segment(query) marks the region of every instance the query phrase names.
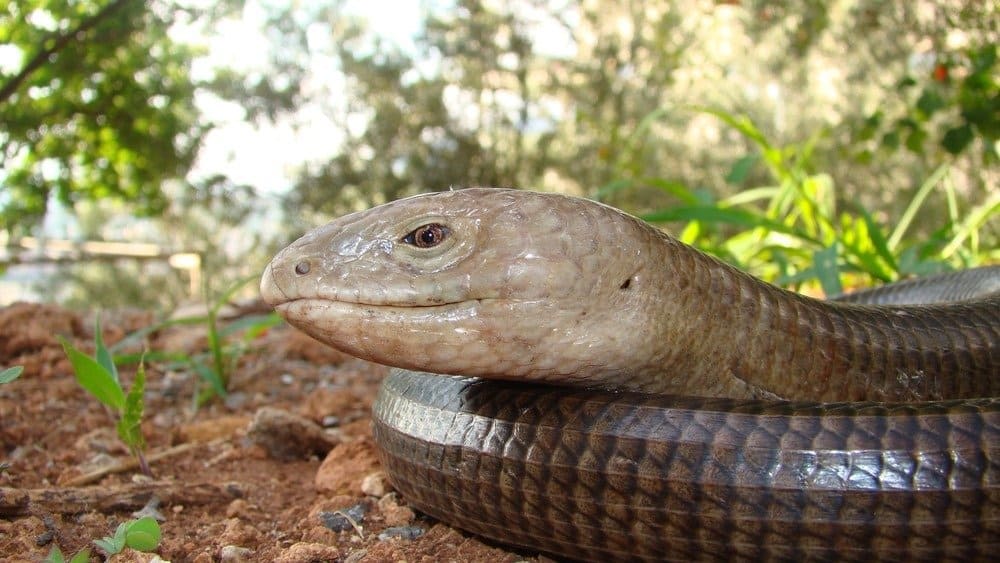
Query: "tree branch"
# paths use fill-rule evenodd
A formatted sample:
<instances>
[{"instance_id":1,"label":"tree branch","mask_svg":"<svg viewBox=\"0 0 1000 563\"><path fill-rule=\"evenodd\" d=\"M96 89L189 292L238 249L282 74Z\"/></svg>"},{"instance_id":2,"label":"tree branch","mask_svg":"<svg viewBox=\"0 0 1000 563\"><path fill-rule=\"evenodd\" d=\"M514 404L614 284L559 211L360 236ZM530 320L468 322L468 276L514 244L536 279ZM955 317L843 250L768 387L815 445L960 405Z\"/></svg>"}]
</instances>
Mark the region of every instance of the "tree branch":
<instances>
[{"instance_id":1,"label":"tree branch","mask_svg":"<svg viewBox=\"0 0 1000 563\"><path fill-rule=\"evenodd\" d=\"M92 16L82 21L76 28L50 38L42 43L50 46L41 50L15 75L0 87L0 103L7 101L31 74L47 63L50 57L63 49L77 36L90 30L109 17L129 2L135 0L113 0Z\"/></svg>"}]
</instances>

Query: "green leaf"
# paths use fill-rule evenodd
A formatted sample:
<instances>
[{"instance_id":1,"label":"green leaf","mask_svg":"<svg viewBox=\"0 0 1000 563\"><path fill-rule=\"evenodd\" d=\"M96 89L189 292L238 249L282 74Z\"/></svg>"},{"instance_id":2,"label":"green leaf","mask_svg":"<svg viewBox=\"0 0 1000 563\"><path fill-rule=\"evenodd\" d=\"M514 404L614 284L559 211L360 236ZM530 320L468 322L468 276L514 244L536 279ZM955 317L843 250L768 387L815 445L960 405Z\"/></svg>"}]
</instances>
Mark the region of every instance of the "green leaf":
<instances>
[{"instance_id":1,"label":"green leaf","mask_svg":"<svg viewBox=\"0 0 1000 563\"><path fill-rule=\"evenodd\" d=\"M769 151L772 147L764 134L760 131L749 117L730 113L723 110L709 107L695 107L694 110L714 116L738 131L754 143L764 152Z\"/></svg>"},{"instance_id":2,"label":"green leaf","mask_svg":"<svg viewBox=\"0 0 1000 563\"><path fill-rule=\"evenodd\" d=\"M17 379L21 374L23 370L23 366L14 366L0 371L0 384L4 384L9 383Z\"/></svg>"},{"instance_id":3,"label":"green leaf","mask_svg":"<svg viewBox=\"0 0 1000 563\"><path fill-rule=\"evenodd\" d=\"M757 154L750 154L741 158L735 162L725 180L728 184L737 185L742 184L759 158Z\"/></svg>"},{"instance_id":4,"label":"green leaf","mask_svg":"<svg viewBox=\"0 0 1000 563\"><path fill-rule=\"evenodd\" d=\"M602 201L612 194L623 189L629 188L633 186L633 181L629 179L619 179L608 183L603 186L596 191L593 196L593 199L597 201Z\"/></svg>"},{"instance_id":5,"label":"green leaf","mask_svg":"<svg viewBox=\"0 0 1000 563\"><path fill-rule=\"evenodd\" d=\"M120 438L134 453L144 448L145 444L143 435L141 431L141 422L144 407L143 398L144 388L146 379L144 367L141 360L132 386L126 398L125 405L117 425L117 431Z\"/></svg>"},{"instance_id":6,"label":"green leaf","mask_svg":"<svg viewBox=\"0 0 1000 563\"><path fill-rule=\"evenodd\" d=\"M260 275L256 273L238 280L233 283L216 298L210 309L210 319L224 306L229 302L234 295L238 292L247 284L251 282L257 283Z\"/></svg>"},{"instance_id":7,"label":"green leaf","mask_svg":"<svg viewBox=\"0 0 1000 563\"><path fill-rule=\"evenodd\" d=\"M899 270L895 257L890 250L888 241L883 231L868 211L859 205L857 207L866 225L869 238L878 255L894 270Z\"/></svg>"},{"instance_id":8,"label":"green leaf","mask_svg":"<svg viewBox=\"0 0 1000 563\"><path fill-rule=\"evenodd\" d=\"M216 394L221 397L225 397L227 394L221 376L208 366L201 362L193 362L192 367L201 378L208 383Z\"/></svg>"},{"instance_id":9,"label":"green leaf","mask_svg":"<svg viewBox=\"0 0 1000 563\"><path fill-rule=\"evenodd\" d=\"M939 253L942 258L948 258L956 252L966 239L975 237L977 231L985 226L991 219L1000 213L1000 192L994 192L986 201L967 212L962 222L956 229L951 239Z\"/></svg>"},{"instance_id":10,"label":"green leaf","mask_svg":"<svg viewBox=\"0 0 1000 563\"><path fill-rule=\"evenodd\" d=\"M94 540L94 544L108 555L113 555L121 552L124 548L126 544L126 536L128 527L128 523L124 522L117 527L113 536L106 537L99 540Z\"/></svg>"},{"instance_id":11,"label":"green leaf","mask_svg":"<svg viewBox=\"0 0 1000 563\"><path fill-rule=\"evenodd\" d=\"M747 210L706 206L683 206L643 215L643 219L650 222L664 222L684 220L689 221L693 220L726 223L751 228L762 228L790 235L815 244L819 244L818 240L799 230L770 219L761 215Z\"/></svg>"},{"instance_id":12,"label":"green leaf","mask_svg":"<svg viewBox=\"0 0 1000 563\"><path fill-rule=\"evenodd\" d=\"M65 559L64 555L61 550L57 545L53 545L52 548L46 557L44 561L47 563L65 563Z\"/></svg>"},{"instance_id":13,"label":"green leaf","mask_svg":"<svg viewBox=\"0 0 1000 563\"><path fill-rule=\"evenodd\" d=\"M194 316L175 318L159 322L135 331L129 334L124 338L113 345L108 350L115 352L140 341L147 336L163 329L178 326L189 326L203 324L207 322L207 315L201 315L199 316Z\"/></svg>"},{"instance_id":14,"label":"green leaf","mask_svg":"<svg viewBox=\"0 0 1000 563\"><path fill-rule=\"evenodd\" d=\"M90 559L91 553L89 548L84 548L75 554L69 563L89 563Z\"/></svg>"},{"instance_id":15,"label":"green leaf","mask_svg":"<svg viewBox=\"0 0 1000 563\"><path fill-rule=\"evenodd\" d=\"M115 365L111 354L105 345L103 339L99 313L95 318L95 358L100 365L109 373L116 383L120 384L120 380L116 365Z\"/></svg>"},{"instance_id":16,"label":"green leaf","mask_svg":"<svg viewBox=\"0 0 1000 563\"><path fill-rule=\"evenodd\" d=\"M837 243L826 248L814 252L813 257L813 268L823 290L826 295L838 295L844 292L840 281L839 270L837 264L839 252Z\"/></svg>"},{"instance_id":17,"label":"green leaf","mask_svg":"<svg viewBox=\"0 0 1000 563\"><path fill-rule=\"evenodd\" d=\"M945 134L941 141L941 145L951 154L959 154L973 141L973 132L970 124L965 124L960 126L949 129Z\"/></svg>"},{"instance_id":18,"label":"green leaf","mask_svg":"<svg viewBox=\"0 0 1000 563\"><path fill-rule=\"evenodd\" d=\"M888 132L883 135L882 140L882 145L886 148L890 150L894 150L898 148L900 144L900 140L899 135L897 131L893 130Z\"/></svg>"},{"instance_id":19,"label":"green leaf","mask_svg":"<svg viewBox=\"0 0 1000 563\"><path fill-rule=\"evenodd\" d=\"M948 164L942 164L923 183L907 206L907 207L887 241L887 245L889 249L895 249L899 244L904 234L915 217L917 212L924 202L933 188L946 177L949 172L950 168Z\"/></svg>"},{"instance_id":20,"label":"green leaf","mask_svg":"<svg viewBox=\"0 0 1000 563\"><path fill-rule=\"evenodd\" d=\"M108 555L113 555L118 553L122 550L116 546L114 542L112 537L108 537L102 539L94 540L93 542L98 548Z\"/></svg>"},{"instance_id":21,"label":"green leaf","mask_svg":"<svg viewBox=\"0 0 1000 563\"><path fill-rule=\"evenodd\" d=\"M104 404L119 412L124 408L125 396L119 384L107 370L96 361L78 350L64 338L58 337L73 367L77 381L87 391Z\"/></svg>"},{"instance_id":22,"label":"green leaf","mask_svg":"<svg viewBox=\"0 0 1000 563\"><path fill-rule=\"evenodd\" d=\"M709 194L707 199L711 200L711 193L703 190L693 190L687 187L684 183L657 178L642 178L642 182L658 189L677 198L686 204L691 204L706 203L706 193Z\"/></svg>"},{"instance_id":23,"label":"green leaf","mask_svg":"<svg viewBox=\"0 0 1000 563\"><path fill-rule=\"evenodd\" d=\"M278 326L284 322L282 318L275 313L270 313L259 315L250 315L236 320L228 324L219 331L221 337L227 337L245 330L247 331L248 335L256 336L265 330L274 326Z\"/></svg>"},{"instance_id":24,"label":"green leaf","mask_svg":"<svg viewBox=\"0 0 1000 563\"><path fill-rule=\"evenodd\" d=\"M922 154L923 150L923 145L927 138L926 132L920 127L916 127L906 135L904 143L908 150L917 154Z\"/></svg>"},{"instance_id":25,"label":"green leaf","mask_svg":"<svg viewBox=\"0 0 1000 563\"><path fill-rule=\"evenodd\" d=\"M944 101L936 91L930 88L926 88L917 101L916 104L917 109L921 111L925 117L930 117L938 110L946 106Z\"/></svg>"},{"instance_id":26,"label":"green leaf","mask_svg":"<svg viewBox=\"0 0 1000 563\"><path fill-rule=\"evenodd\" d=\"M161 530L159 525L155 519L151 517L144 517L129 523L126 539L126 545L131 548L143 552L149 552L154 550L158 547L161 537Z\"/></svg>"}]
</instances>

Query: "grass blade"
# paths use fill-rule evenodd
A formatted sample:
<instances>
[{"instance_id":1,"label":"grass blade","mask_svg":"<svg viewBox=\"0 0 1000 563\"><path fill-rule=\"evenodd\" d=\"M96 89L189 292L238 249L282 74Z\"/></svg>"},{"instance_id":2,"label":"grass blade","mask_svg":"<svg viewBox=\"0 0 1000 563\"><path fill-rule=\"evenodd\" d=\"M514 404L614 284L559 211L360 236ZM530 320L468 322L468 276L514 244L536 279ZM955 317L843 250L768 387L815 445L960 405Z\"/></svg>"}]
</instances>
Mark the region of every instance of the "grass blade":
<instances>
[{"instance_id":1,"label":"grass blade","mask_svg":"<svg viewBox=\"0 0 1000 563\"><path fill-rule=\"evenodd\" d=\"M917 212L931 191L951 169L948 164L941 164L921 186L913 198L900 218L896 227L887 242L888 247L893 250L897 248L902 238L912 222Z\"/></svg>"},{"instance_id":2,"label":"grass blade","mask_svg":"<svg viewBox=\"0 0 1000 563\"><path fill-rule=\"evenodd\" d=\"M1000 193L994 192L988 200L970 211L949 242L941 251L940 256L944 258L948 258L952 256L964 242L967 238L971 238L975 239L980 228L985 225L988 219L994 215L1000 213Z\"/></svg>"},{"instance_id":3,"label":"grass blade","mask_svg":"<svg viewBox=\"0 0 1000 563\"><path fill-rule=\"evenodd\" d=\"M870 240L877 254L894 272L898 272L899 268L897 261L890 248L889 242L881 228L875 221L868 210L859 205L855 207L865 223Z\"/></svg>"},{"instance_id":4,"label":"grass blade","mask_svg":"<svg viewBox=\"0 0 1000 563\"><path fill-rule=\"evenodd\" d=\"M681 206L644 215L643 219L651 222L688 221L692 220L725 223L743 227L767 229L788 235L819 245L820 241L799 230L750 211L739 209L704 206Z\"/></svg>"},{"instance_id":5,"label":"grass blade","mask_svg":"<svg viewBox=\"0 0 1000 563\"><path fill-rule=\"evenodd\" d=\"M838 259L839 253L837 243L825 248L817 251L813 253L813 267L816 277L819 281L822 289L826 295L839 295L844 291L840 280L838 264Z\"/></svg>"},{"instance_id":6,"label":"grass blade","mask_svg":"<svg viewBox=\"0 0 1000 563\"><path fill-rule=\"evenodd\" d=\"M100 313L95 318L95 359L111 376L120 387L120 378L111 353L105 345L103 339L100 320Z\"/></svg>"},{"instance_id":7,"label":"grass blade","mask_svg":"<svg viewBox=\"0 0 1000 563\"><path fill-rule=\"evenodd\" d=\"M201 378L210 385L213 391L220 397L225 397L227 394L224 384L219 374L216 373L213 369L201 362L192 363L192 367Z\"/></svg>"}]
</instances>

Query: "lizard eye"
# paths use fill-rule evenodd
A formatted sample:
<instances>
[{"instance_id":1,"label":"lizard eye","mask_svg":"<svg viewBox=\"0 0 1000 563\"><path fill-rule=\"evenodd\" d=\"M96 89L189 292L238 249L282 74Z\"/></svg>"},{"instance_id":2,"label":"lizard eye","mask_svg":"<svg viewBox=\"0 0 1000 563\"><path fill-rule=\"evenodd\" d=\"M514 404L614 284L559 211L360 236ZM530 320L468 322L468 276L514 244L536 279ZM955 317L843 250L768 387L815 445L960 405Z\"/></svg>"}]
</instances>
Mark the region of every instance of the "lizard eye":
<instances>
[{"instance_id":1,"label":"lizard eye","mask_svg":"<svg viewBox=\"0 0 1000 563\"><path fill-rule=\"evenodd\" d=\"M409 244L421 248L430 248L436 246L445 240L450 233L450 229L443 225L435 223L431 223L417 228L409 233L401 239L403 243Z\"/></svg>"}]
</instances>

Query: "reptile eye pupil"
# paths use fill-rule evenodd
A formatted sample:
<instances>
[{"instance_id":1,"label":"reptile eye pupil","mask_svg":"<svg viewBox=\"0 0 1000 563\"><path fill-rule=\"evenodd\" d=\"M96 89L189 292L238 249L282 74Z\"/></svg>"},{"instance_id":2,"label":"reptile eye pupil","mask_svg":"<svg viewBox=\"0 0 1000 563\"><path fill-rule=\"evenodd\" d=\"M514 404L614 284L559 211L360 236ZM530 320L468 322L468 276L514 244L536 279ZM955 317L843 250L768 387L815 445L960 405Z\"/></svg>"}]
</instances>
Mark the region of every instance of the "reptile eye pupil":
<instances>
[{"instance_id":1,"label":"reptile eye pupil","mask_svg":"<svg viewBox=\"0 0 1000 563\"><path fill-rule=\"evenodd\" d=\"M417 228L402 238L402 242L421 248L430 248L438 245L446 238L450 231L447 227L435 223L431 223Z\"/></svg>"},{"instance_id":2,"label":"reptile eye pupil","mask_svg":"<svg viewBox=\"0 0 1000 563\"><path fill-rule=\"evenodd\" d=\"M421 241L424 245L429 246L433 244L437 241L438 235L436 231L432 229L427 229L421 232Z\"/></svg>"}]
</instances>

